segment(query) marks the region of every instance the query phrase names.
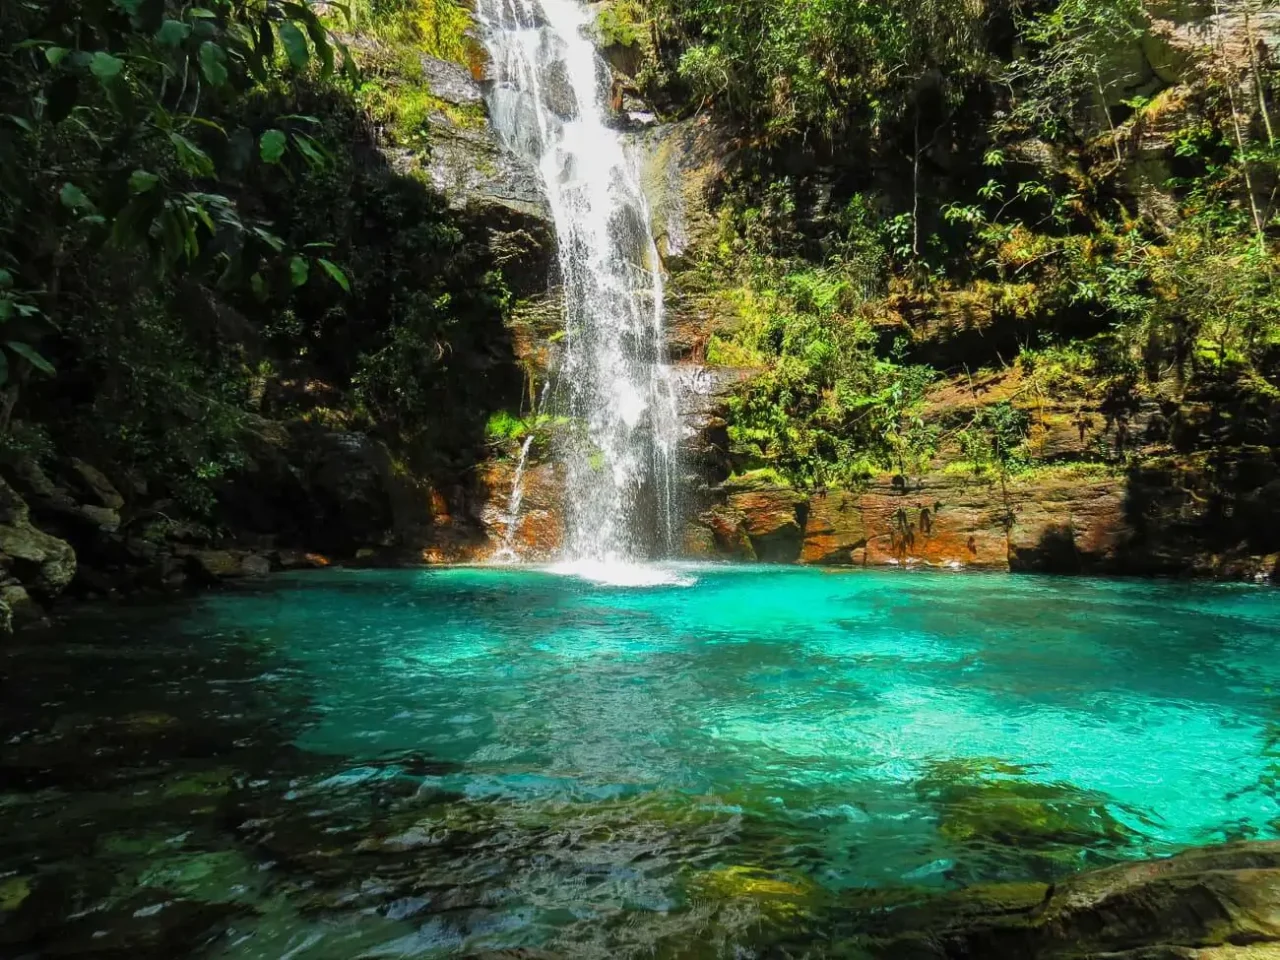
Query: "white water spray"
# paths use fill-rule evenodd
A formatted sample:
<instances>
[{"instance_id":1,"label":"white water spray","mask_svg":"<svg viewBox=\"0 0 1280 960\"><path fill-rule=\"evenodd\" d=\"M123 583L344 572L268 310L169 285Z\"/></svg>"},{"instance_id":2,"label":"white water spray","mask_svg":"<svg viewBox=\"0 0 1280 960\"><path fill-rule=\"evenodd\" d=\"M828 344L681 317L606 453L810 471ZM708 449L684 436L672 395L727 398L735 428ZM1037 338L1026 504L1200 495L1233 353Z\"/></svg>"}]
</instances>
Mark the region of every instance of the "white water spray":
<instances>
[{"instance_id":1,"label":"white water spray","mask_svg":"<svg viewBox=\"0 0 1280 960\"><path fill-rule=\"evenodd\" d=\"M619 133L608 126L605 99L608 71L586 34L591 13L581 0L478 0L477 13L493 61L489 104L494 124L509 148L536 162L544 179L557 230L567 332L556 378L556 405L571 423L556 445L565 472L566 557L574 562L623 563L676 552L679 514L676 459L680 430L673 379L665 354L662 273L645 199Z\"/></svg>"}]
</instances>

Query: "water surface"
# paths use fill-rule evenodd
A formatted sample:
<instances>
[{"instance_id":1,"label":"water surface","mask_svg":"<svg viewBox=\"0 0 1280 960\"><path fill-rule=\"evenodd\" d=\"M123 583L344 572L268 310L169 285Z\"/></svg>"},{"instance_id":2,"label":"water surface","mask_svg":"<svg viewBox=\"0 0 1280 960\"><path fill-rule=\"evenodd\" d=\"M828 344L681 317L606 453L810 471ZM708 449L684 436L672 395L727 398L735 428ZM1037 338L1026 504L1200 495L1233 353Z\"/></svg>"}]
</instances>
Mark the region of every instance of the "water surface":
<instances>
[{"instance_id":1,"label":"water surface","mask_svg":"<svg viewBox=\"0 0 1280 960\"><path fill-rule=\"evenodd\" d=\"M534 957L834 955L856 931L849 905L991 882L1054 879L1090 866L1234 838L1279 836L1280 593L1247 586L920 573L683 566L619 587L536 570L337 571L275 578L262 586L134 610L91 611L56 637L32 638L0 657L0 954L331 958L469 956L524 948Z\"/></svg>"}]
</instances>

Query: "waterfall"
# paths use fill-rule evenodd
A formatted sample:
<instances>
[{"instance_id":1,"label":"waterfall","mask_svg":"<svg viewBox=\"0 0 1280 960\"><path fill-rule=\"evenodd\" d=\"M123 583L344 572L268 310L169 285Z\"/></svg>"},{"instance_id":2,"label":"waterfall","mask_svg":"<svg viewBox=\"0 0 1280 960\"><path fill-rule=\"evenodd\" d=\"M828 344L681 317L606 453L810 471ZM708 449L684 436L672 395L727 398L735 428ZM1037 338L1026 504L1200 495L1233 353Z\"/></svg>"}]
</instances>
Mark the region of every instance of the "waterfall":
<instances>
[{"instance_id":1,"label":"waterfall","mask_svg":"<svg viewBox=\"0 0 1280 960\"><path fill-rule=\"evenodd\" d=\"M662 272L639 176L619 133L609 126L606 96L610 73L586 34L591 14L582 0L478 0L477 13L492 60L488 99L493 123L508 148L536 163L544 180L558 235L560 276L565 304L565 336L555 372L555 408L569 420L554 446L565 478L565 551L569 560L615 563L673 554L678 546L679 514L676 458L680 431L674 382L665 352Z\"/></svg>"},{"instance_id":2,"label":"waterfall","mask_svg":"<svg viewBox=\"0 0 1280 960\"><path fill-rule=\"evenodd\" d=\"M505 516L505 530L503 544L494 556L494 560L500 563L516 563L519 559L515 546L524 494L524 477L530 454L536 438L536 431L551 384L547 382L532 410L533 427L523 442L514 475Z\"/></svg>"}]
</instances>

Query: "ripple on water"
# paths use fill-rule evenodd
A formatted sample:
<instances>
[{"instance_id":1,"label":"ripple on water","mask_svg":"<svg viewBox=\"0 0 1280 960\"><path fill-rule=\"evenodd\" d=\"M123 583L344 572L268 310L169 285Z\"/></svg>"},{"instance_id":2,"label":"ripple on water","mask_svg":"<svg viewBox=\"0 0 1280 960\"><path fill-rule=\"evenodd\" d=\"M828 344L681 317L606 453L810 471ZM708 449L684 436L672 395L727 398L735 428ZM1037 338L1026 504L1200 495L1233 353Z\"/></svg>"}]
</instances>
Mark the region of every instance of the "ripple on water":
<instances>
[{"instance_id":1,"label":"ripple on water","mask_svg":"<svg viewBox=\"0 0 1280 960\"><path fill-rule=\"evenodd\" d=\"M331 572L281 577L260 588L134 611L98 612L68 627L69 645L17 647L0 658L8 699L0 728L0 955L48 942L65 954L103 943L142 956L173 956L174 944L210 944L211 956L326 958L424 956L525 949L557 956L645 956L687 944L770 945L801 953L840 917L849 891L937 890L1002 880L1053 879L1084 867L1237 836L1276 836L1280 669L1280 601L1272 591L1186 584L679 566L615 572L514 569Z\"/></svg>"}]
</instances>

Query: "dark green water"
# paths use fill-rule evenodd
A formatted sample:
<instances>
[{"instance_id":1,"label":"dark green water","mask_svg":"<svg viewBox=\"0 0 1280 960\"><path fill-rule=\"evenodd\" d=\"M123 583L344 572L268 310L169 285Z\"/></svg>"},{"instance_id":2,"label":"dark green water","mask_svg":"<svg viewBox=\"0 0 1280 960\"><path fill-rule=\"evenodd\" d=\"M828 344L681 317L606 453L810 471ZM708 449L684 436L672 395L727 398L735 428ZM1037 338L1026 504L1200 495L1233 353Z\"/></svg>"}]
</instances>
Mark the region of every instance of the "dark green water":
<instances>
[{"instance_id":1,"label":"dark green water","mask_svg":"<svg viewBox=\"0 0 1280 960\"><path fill-rule=\"evenodd\" d=\"M847 956L859 906L984 882L1057 878L1087 867L1237 837L1280 837L1280 593L1256 587L994 576L686 567L648 586L617 587L538 571L470 570L317 573L160 607L90 612L54 637L27 639L0 656L0 956L315 958L474 956L670 957Z\"/></svg>"}]
</instances>

